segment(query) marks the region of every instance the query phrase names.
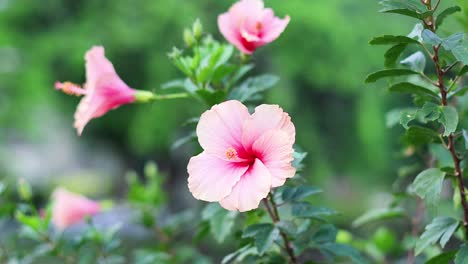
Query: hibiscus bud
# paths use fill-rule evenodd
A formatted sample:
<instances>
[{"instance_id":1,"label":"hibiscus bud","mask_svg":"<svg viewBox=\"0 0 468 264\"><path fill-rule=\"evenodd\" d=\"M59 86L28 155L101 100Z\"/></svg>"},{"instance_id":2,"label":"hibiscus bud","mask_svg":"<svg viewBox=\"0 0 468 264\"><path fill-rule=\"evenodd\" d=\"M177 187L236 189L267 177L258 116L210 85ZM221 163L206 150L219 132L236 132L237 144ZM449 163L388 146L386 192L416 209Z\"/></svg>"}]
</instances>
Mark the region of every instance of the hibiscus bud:
<instances>
[{"instance_id":1,"label":"hibiscus bud","mask_svg":"<svg viewBox=\"0 0 468 264\"><path fill-rule=\"evenodd\" d=\"M203 27L199 19L197 18L194 23L192 27L193 34L196 40L198 41L200 39L203 32Z\"/></svg>"},{"instance_id":2,"label":"hibiscus bud","mask_svg":"<svg viewBox=\"0 0 468 264\"><path fill-rule=\"evenodd\" d=\"M189 47L193 46L195 44L196 40L192 32L187 28L183 30L183 38L186 46Z\"/></svg>"}]
</instances>

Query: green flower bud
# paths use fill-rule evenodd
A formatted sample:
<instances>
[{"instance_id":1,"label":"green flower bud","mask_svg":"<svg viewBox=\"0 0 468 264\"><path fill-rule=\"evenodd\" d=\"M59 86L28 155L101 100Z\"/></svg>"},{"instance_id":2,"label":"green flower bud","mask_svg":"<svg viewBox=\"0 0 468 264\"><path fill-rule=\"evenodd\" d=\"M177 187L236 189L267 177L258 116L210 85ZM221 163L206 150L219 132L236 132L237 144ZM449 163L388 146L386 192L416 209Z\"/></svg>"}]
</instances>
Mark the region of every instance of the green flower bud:
<instances>
[{"instance_id":1,"label":"green flower bud","mask_svg":"<svg viewBox=\"0 0 468 264\"><path fill-rule=\"evenodd\" d=\"M193 34L190 30L186 28L183 33L183 38L186 46L189 47L193 46L195 44L196 40Z\"/></svg>"},{"instance_id":2,"label":"green flower bud","mask_svg":"<svg viewBox=\"0 0 468 264\"><path fill-rule=\"evenodd\" d=\"M197 18L194 23L192 27L193 34L195 38L197 41L200 40L201 37L203 32L203 27L199 19Z\"/></svg>"}]
</instances>

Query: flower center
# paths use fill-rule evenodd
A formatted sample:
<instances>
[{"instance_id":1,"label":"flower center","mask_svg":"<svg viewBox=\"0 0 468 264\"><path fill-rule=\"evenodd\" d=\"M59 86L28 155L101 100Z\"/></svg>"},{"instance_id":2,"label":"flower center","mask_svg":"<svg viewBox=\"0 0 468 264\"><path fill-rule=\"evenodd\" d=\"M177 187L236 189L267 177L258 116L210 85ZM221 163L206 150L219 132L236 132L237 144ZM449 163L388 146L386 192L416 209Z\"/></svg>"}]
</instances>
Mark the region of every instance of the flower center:
<instances>
[{"instance_id":1,"label":"flower center","mask_svg":"<svg viewBox=\"0 0 468 264\"><path fill-rule=\"evenodd\" d=\"M234 159L238 157L237 151L234 148L230 147L226 150L226 154L225 152L227 158L230 160Z\"/></svg>"},{"instance_id":2,"label":"flower center","mask_svg":"<svg viewBox=\"0 0 468 264\"><path fill-rule=\"evenodd\" d=\"M258 34L262 29L262 23L261 22L257 22L256 25L256 29Z\"/></svg>"}]
</instances>

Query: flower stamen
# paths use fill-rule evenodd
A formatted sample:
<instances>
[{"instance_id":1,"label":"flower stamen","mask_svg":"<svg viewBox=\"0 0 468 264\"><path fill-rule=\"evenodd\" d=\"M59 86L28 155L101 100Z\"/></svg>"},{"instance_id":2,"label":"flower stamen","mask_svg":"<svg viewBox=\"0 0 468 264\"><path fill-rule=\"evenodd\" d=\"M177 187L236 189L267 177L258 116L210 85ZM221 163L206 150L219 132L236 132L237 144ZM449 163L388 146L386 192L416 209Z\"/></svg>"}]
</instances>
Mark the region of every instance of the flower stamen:
<instances>
[{"instance_id":1,"label":"flower stamen","mask_svg":"<svg viewBox=\"0 0 468 264\"><path fill-rule=\"evenodd\" d=\"M86 94L87 92L86 90L82 88L78 85L70 82L66 82L60 83L62 82L56 82L55 85L55 89L60 90L66 94L74 96L81 96Z\"/></svg>"},{"instance_id":2,"label":"flower stamen","mask_svg":"<svg viewBox=\"0 0 468 264\"><path fill-rule=\"evenodd\" d=\"M238 157L237 151L234 148L230 147L226 150L226 157L230 160L234 159Z\"/></svg>"}]
</instances>

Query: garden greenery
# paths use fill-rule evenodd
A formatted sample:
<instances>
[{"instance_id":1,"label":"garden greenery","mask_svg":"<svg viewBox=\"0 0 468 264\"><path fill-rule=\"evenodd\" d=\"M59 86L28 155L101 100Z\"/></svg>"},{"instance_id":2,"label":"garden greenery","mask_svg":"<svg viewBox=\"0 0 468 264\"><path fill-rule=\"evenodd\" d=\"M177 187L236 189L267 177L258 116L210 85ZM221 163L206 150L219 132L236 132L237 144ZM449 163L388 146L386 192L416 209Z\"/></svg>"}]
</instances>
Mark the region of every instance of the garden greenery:
<instances>
[{"instance_id":1,"label":"garden greenery","mask_svg":"<svg viewBox=\"0 0 468 264\"><path fill-rule=\"evenodd\" d=\"M56 189L45 206L39 207L29 183L20 179L16 187L0 182L1 224L17 227L18 231L2 235L0 243L0 263L214 263L214 259L203 252L203 241L208 238L231 245L230 252L221 259L221 263L384 263L395 239L387 229L380 229L372 241L360 240L330 223L330 217L339 216L339 212L316 203L314 197L323 191L309 184L300 174L306 154L295 143L296 130L293 119L280 106L261 104L265 92L276 85L280 77L270 74L255 74L255 51L278 38L290 22L290 17L279 18L260 0L240 0L218 18L218 28L228 43L220 42L204 30L200 19L183 31L184 47L175 48L167 55L180 72L181 78L164 83L159 91L137 90L128 86L118 75L113 65L105 56L104 46L91 47L86 53L86 83L82 86L68 82L57 82L54 87L70 95L83 96L75 114L75 125L80 135L85 136L87 123L106 114L111 110L132 103L158 103L164 100L191 100L207 108L203 115L190 118L184 125L192 130L174 143L175 149L197 139L203 151L194 153L188 165L188 189L195 198L203 201L202 206L177 213L166 212L168 190L163 189L164 176L155 163L148 162L144 170L144 182L132 171L127 176L128 191L122 201L95 201L62 188ZM371 84L385 78L389 81L389 92L411 94L415 107L391 110L387 117L389 126L401 124L405 131L403 136L404 152L412 164L404 168L394 187L394 200L389 207L370 211L353 221L356 228L394 218L410 219L411 233L404 235L405 253L398 252L398 259L413 263L468 263L468 209L464 179L465 155L468 148L468 132L462 129L468 88L463 86L464 78L468 72L468 42L463 33L445 35L437 31L443 22L461 9L457 5L441 10L439 0L382 0L382 12L412 17L416 21L414 28L404 35L385 35L373 38L369 44L390 46L384 57L384 69L370 74L365 81ZM148 239L138 244L131 235L132 230L143 230ZM131 219L118 220L122 214L131 215ZM106 216L111 221L99 221L100 216ZM450 187L454 196L447 199ZM412 180L415 170L419 171Z\"/></svg>"}]
</instances>

